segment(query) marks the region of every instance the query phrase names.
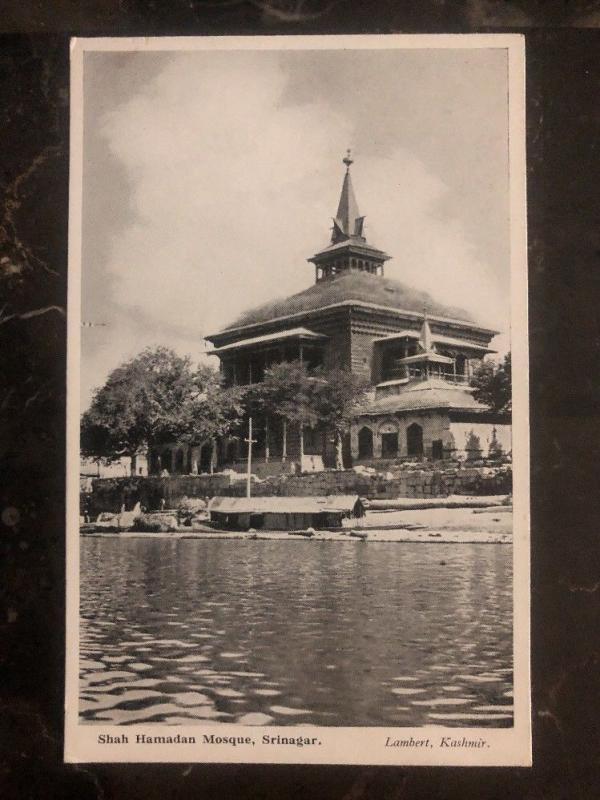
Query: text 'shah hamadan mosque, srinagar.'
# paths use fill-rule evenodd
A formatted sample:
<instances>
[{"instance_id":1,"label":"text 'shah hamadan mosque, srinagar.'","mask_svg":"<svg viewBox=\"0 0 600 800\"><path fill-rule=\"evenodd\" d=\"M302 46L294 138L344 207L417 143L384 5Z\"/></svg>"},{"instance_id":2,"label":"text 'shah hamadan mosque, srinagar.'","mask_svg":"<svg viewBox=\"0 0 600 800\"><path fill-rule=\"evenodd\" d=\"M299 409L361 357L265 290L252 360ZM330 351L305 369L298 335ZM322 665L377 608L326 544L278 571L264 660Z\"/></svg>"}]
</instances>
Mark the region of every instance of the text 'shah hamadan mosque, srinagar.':
<instances>
[{"instance_id":1,"label":"text 'shah hamadan mosque, srinagar.'","mask_svg":"<svg viewBox=\"0 0 600 800\"><path fill-rule=\"evenodd\" d=\"M462 455L478 441L482 457L486 456L492 438L510 453L510 417L493 412L475 400L468 385L474 368L490 350L490 342L498 332L478 325L466 311L438 304L430 296L384 276L385 263L391 257L367 241L354 193L350 171L350 151L343 161L346 167L337 213L333 221L331 243L307 260L315 266L315 285L299 293L246 312L227 328L206 337L218 357L225 385L244 385L261 380L265 370L275 362L301 360L311 366L342 367L366 377L372 385L371 397L358 411L344 447L345 466L389 460L443 459ZM267 474L294 469L308 471L334 466L335 446L330 434L305 428L302 435L278 419L254 420L253 472ZM209 471L212 447L208 442L201 447L188 449L187 453L167 454L187 472ZM218 443L218 468L242 468L246 445L236 437Z\"/></svg>"}]
</instances>

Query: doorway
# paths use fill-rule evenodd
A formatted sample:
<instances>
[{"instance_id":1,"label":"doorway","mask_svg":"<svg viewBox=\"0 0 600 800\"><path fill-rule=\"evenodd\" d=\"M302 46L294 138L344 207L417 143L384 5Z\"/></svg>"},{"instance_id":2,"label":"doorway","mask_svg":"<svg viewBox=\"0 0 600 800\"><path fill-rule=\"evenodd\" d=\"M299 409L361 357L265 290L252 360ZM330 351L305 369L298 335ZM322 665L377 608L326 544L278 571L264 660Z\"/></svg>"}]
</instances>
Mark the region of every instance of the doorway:
<instances>
[{"instance_id":1,"label":"doorway","mask_svg":"<svg viewBox=\"0 0 600 800\"><path fill-rule=\"evenodd\" d=\"M382 458L395 458L398 454L398 432L381 433L382 447Z\"/></svg>"},{"instance_id":2,"label":"doorway","mask_svg":"<svg viewBox=\"0 0 600 800\"><path fill-rule=\"evenodd\" d=\"M443 460L443 441L439 439L432 441L432 451L431 455L433 460Z\"/></svg>"},{"instance_id":3,"label":"doorway","mask_svg":"<svg viewBox=\"0 0 600 800\"><path fill-rule=\"evenodd\" d=\"M406 436L407 434L407 452L408 456L414 456L421 457L423 454L423 431L421 426L416 423L412 423L407 429Z\"/></svg>"},{"instance_id":4,"label":"doorway","mask_svg":"<svg viewBox=\"0 0 600 800\"><path fill-rule=\"evenodd\" d=\"M366 427L361 428L358 435L358 455L359 459L369 459L373 457L373 433L371 429L365 426Z\"/></svg>"}]
</instances>

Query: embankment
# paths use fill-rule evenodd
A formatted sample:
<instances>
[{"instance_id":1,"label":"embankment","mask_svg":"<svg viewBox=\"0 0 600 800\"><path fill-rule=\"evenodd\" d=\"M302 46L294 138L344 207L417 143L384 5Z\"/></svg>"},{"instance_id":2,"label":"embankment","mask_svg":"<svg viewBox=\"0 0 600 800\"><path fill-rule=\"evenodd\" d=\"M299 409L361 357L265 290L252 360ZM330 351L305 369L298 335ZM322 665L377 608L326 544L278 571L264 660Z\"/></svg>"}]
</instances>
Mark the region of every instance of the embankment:
<instances>
[{"instance_id":1,"label":"embankment","mask_svg":"<svg viewBox=\"0 0 600 800\"><path fill-rule=\"evenodd\" d=\"M510 494L512 490L512 471L509 465L477 467L451 464L446 466L408 465L393 472L375 472L348 470L319 472L310 474L273 476L261 481L253 479L252 490L253 496L317 496L339 494L354 494L373 500L391 500L399 498L415 498L419 499L444 498L454 495L484 496ZM119 512L123 507L129 511L138 502L148 510L177 507L183 498L209 498L217 495L228 496L244 496L246 487L244 480L229 473L219 473L212 475L178 475L166 477L133 477L94 479L91 483L93 492L85 494L82 503L93 517L102 512Z\"/></svg>"}]
</instances>

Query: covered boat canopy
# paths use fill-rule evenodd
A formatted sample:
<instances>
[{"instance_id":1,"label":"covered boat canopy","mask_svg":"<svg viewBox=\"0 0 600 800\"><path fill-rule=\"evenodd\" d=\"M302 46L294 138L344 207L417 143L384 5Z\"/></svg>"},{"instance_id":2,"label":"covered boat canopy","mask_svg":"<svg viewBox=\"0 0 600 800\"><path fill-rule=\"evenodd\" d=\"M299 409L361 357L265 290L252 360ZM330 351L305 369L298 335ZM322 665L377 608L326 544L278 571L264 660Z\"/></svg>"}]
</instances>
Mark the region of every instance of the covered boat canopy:
<instances>
[{"instance_id":1,"label":"covered boat canopy","mask_svg":"<svg viewBox=\"0 0 600 800\"><path fill-rule=\"evenodd\" d=\"M341 512L352 515L362 505L358 495L332 495L330 496L275 497L255 497L247 498L219 496L213 498L208 505L209 512L217 511L226 514L269 513L286 514L306 514L328 512Z\"/></svg>"},{"instance_id":2,"label":"covered boat canopy","mask_svg":"<svg viewBox=\"0 0 600 800\"><path fill-rule=\"evenodd\" d=\"M311 527L317 529L341 527L345 519L362 516L364 512L363 504L357 495L335 495L329 496L283 497L254 497L248 498L216 497L211 500L208 507L211 521L219 526L235 530L245 530L249 528L279 530L301 530Z\"/></svg>"}]
</instances>

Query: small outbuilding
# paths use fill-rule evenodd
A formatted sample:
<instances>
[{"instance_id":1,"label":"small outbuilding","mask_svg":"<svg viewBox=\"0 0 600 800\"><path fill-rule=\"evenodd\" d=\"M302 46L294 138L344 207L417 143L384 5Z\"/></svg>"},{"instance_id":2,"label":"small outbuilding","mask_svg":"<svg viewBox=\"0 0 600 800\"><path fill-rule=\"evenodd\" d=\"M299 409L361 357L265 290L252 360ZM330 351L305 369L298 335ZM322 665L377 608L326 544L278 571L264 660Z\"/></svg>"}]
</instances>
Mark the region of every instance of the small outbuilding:
<instances>
[{"instance_id":1,"label":"small outbuilding","mask_svg":"<svg viewBox=\"0 0 600 800\"><path fill-rule=\"evenodd\" d=\"M209 502L208 509L211 523L220 528L232 530L242 530L255 529L287 531L291 530L322 529L338 528L343 526L344 520L361 517L365 514L363 505L358 495L334 495L330 496L284 497L254 497L250 498L216 497Z\"/></svg>"}]
</instances>

